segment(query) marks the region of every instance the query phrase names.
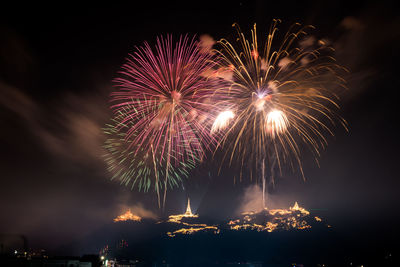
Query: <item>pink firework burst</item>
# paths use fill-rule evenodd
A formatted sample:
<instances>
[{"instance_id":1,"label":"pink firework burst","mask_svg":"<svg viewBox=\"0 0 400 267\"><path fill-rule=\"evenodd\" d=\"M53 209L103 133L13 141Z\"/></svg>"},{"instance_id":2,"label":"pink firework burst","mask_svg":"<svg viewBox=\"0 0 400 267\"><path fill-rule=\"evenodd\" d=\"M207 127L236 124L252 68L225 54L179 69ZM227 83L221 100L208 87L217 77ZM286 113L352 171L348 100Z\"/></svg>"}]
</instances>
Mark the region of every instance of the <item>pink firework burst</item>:
<instances>
[{"instance_id":1,"label":"pink firework burst","mask_svg":"<svg viewBox=\"0 0 400 267\"><path fill-rule=\"evenodd\" d=\"M141 47L137 47L134 53L129 55L126 63L122 66L121 77L115 79L116 89L111 95L112 109L119 116L123 113L123 118L116 127L125 132L133 153L137 153L139 149L150 155L157 155L155 161L163 164L157 166L160 168L166 168L168 174L168 169L179 165L188 160L202 161L205 151L216 140L210 133L210 124L215 119L211 117L212 103L210 97L211 93L221 80L212 75L216 63L213 55L203 49L202 44L187 36L181 37L175 44L171 36L157 38L154 50L147 42ZM164 205L168 176L166 174L164 190Z\"/></svg>"}]
</instances>

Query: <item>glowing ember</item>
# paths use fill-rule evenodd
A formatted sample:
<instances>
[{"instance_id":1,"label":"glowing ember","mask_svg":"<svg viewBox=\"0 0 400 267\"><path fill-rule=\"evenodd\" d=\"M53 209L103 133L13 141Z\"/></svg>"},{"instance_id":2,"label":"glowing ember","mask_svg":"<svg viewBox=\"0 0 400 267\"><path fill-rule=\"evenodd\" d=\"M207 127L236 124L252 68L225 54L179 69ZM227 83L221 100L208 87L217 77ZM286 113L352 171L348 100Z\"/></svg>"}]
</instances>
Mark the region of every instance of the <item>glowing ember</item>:
<instances>
[{"instance_id":1,"label":"glowing ember","mask_svg":"<svg viewBox=\"0 0 400 267\"><path fill-rule=\"evenodd\" d=\"M213 133L224 129L228 126L230 121L234 118L234 114L231 110L227 110L222 112L217 116L217 117L214 122L211 129L211 133Z\"/></svg>"},{"instance_id":2,"label":"glowing ember","mask_svg":"<svg viewBox=\"0 0 400 267\"><path fill-rule=\"evenodd\" d=\"M118 217L114 219L114 222L127 221L131 220L134 221L141 221L142 218L139 216L132 214L132 213L129 208L129 210L123 214L119 215Z\"/></svg>"},{"instance_id":3,"label":"glowing ember","mask_svg":"<svg viewBox=\"0 0 400 267\"><path fill-rule=\"evenodd\" d=\"M278 110L273 110L268 113L266 120L266 128L268 133L274 138L275 136L285 132L289 124L289 122L286 116L282 111Z\"/></svg>"}]
</instances>

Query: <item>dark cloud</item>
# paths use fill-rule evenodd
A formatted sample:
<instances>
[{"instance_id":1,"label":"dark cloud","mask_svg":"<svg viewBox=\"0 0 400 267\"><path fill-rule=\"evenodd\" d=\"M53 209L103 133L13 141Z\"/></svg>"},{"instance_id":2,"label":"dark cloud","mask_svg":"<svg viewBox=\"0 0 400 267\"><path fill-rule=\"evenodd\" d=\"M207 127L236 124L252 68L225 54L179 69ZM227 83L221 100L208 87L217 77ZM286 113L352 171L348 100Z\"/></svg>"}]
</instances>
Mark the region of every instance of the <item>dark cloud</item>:
<instances>
[{"instance_id":1,"label":"dark cloud","mask_svg":"<svg viewBox=\"0 0 400 267\"><path fill-rule=\"evenodd\" d=\"M0 83L0 88L1 106L11 112L9 116L14 117L20 120L25 124L28 131L35 136L44 149L59 156L67 158L72 161L76 161L83 164L101 160L103 152L102 147L104 140L102 128L109 117L106 100L107 96L98 94L82 96L74 94L69 94L64 96L53 105L47 108L43 108L30 97L17 88Z\"/></svg>"},{"instance_id":2,"label":"dark cloud","mask_svg":"<svg viewBox=\"0 0 400 267\"><path fill-rule=\"evenodd\" d=\"M399 17L392 18L392 16L382 17L377 15L385 10L381 5L366 8L359 16L350 16L344 17L338 26L340 34L338 38L334 41L333 45L336 50L336 54L338 62L348 68L349 72L346 78L350 90L347 90L344 97L348 99L358 96L371 85L377 81L384 79L385 75L393 73L394 69L393 59L398 58L398 52L394 49L400 38L399 30L400 26L400 21Z\"/></svg>"}]
</instances>

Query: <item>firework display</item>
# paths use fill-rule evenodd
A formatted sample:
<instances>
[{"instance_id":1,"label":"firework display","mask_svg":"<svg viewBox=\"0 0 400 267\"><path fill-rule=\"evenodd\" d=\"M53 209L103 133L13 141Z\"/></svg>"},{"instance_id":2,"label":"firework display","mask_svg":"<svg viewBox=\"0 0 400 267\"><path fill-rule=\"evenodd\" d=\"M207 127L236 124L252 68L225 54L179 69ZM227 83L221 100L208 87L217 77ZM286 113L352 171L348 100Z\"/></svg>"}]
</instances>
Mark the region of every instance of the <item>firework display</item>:
<instances>
[{"instance_id":1,"label":"firework display","mask_svg":"<svg viewBox=\"0 0 400 267\"><path fill-rule=\"evenodd\" d=\"M220 49L215 51L221 58L219 65L219 70L225 72L224 79L229 85L221 88L217 88L215 94L219 96L215 106L218 113L211 130L224 133L220 143L226 151L224 160L240 162L242 168L250 170L252 177L254 170L261 173L261 178L265 191L265 167L269 168L269 175L273 184L275 167L281 170L282 164L286 164L294 168L298 167L303 175L301 160L301 154L306 146L317 159L321 151L327 144L325 133L333 134L332 129L338 122L346 127L346 122L335 113L338 107L337 102L338 98L330 88L337 87L344 87L344 80L340 77L346 70L336 63L332 55L333 49L322 40L318 41L315 37L310 36L309 32L313 27L294 24L283 37L281 42L276 42L279 20L274 20L264 42L259 40L255 24L251 33L251 40L247 39L237 24L233 25L236 30L237 38L234 43L222 38L219 42Z\"/></svg>"},{"instance_id":2,"label":"firework display","mask_svg":"<svg viewBox=\"0 0 400 267\"><path fill-rule=\"evenodd\" d=\"M187 36L181 37L175 44L171 36L158 38L154 49L146 42L143 47L138 47L134 53L130 55L123 67L119 78L115 79L116 89L111 95L112 109L115 115L114 123L105 131L119 137L109 139L106 144L106 149L112 156L108 158L111 170L123 183L135 185L146 190L153 187L160 199L160 191L163 191L163 202L165 205L165 197L167 188L178 183L183 176L187 176L185 170L204 158L206 149L215 141L215 137L211 135L208 121L212 120L209 112L212 108L212 104L209 99L210 91L218 86L219 80L204 74L212 72L216 63L212 54L204 50L200 42Z\"/></svg>"},{"instance_id":3,"label":"firework display","mask_svg":"<svg viewBox=\"0 0 400 267\"><path fill-rule=\"evenodd\" d=\"M222 38L218 43L219 48L211 51L202 47L201 43L183 36L175 44L171 36L158 38L154 49L147 43L131 54L122 68L119 78L115 79L116 89L111 96L112 106L115 116L112 123L104 130L109 137L105 145L109 170L124 184L147 191L154 187L160 206L160 194L163 190L163 205L165 205L166 188L179 185L188 172L204 159L206 151L213 146L224 151L222 162L239 162L240 168L250 170L250 178L256 173L256 181L262 180L264 195L267 184L266 177L270 177L270 182L274 183L275 169L281 170L283 164L299 169L304 178L300 154L307 148L317 160L321 150L327 146L326 133L333 135L333 127L340 123L346 128L346 122L336 114L338 97L331 88L346 86L341 76L347 71L335 62L332 48L323 40L318 40L309 33L314 27L295 24L277 41L279 20L274 20L264 41L259 41L255 24L251 32L251 39L247 39L237 24L233 24L237 34L235 43Z\"/></svg>"}]
</instances>

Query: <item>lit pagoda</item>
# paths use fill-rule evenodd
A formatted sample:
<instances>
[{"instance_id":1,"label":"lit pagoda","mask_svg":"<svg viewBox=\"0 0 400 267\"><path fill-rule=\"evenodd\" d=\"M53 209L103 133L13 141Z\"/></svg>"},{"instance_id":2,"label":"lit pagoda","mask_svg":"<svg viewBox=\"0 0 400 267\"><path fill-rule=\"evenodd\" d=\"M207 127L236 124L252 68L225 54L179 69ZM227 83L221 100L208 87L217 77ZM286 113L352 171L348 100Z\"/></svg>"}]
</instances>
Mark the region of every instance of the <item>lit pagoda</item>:
<instances>
[{"instance_id":1,"label":"lit pagoda","mask_svg":"<svg viewBox=\"0 0 400 267\"><path fill-rule=\"evenodd\" d=\"M197 214L193 214L191 210L190 204L190 200L188 197L188 201L186 211L184 214L170 215L168 221L168 222L181 223L182 218L190 217L194 217L195 218L199 216Z\"/></svg>"},{"instance_id":2,"label":"lit pagoda","mask_svg":"<svg viewBox=\"0 0 400 267\"><path fill-rule=\"evenodd\" d=\"M188 198L187 208L185 213L184 216L185 217L195 217L194 214L193 215L191 210L190 203L190 199Z\"/></svg>"}]
</instances>

